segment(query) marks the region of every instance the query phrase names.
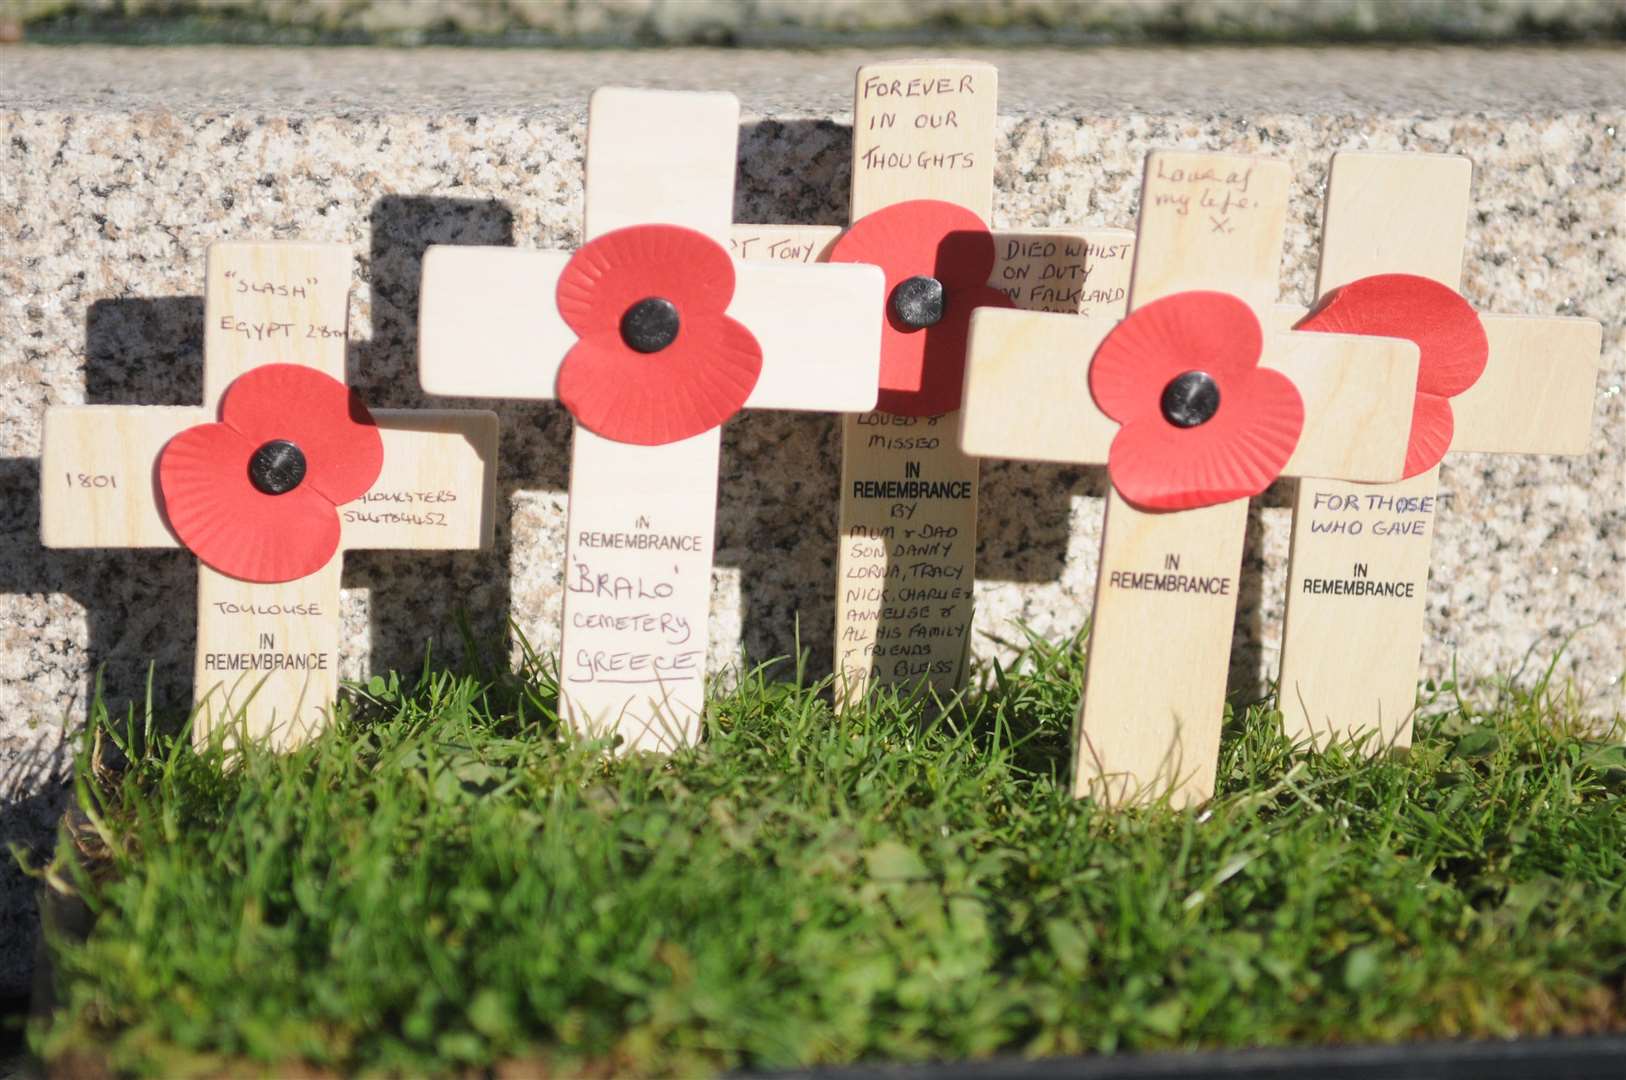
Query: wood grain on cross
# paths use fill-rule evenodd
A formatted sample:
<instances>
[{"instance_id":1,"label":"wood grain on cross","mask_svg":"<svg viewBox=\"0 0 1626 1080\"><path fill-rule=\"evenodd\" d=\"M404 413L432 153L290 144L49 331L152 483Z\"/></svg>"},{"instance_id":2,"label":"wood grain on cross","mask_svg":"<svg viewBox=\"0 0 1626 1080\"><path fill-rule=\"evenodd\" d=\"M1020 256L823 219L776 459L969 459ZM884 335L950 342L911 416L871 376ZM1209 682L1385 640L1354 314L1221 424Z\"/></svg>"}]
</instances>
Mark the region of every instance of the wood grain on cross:
<instances>
[{"instance_id":1,"label":"wood grain on cross","mask_svg":"<svg viewBox=\"0 0 1626 1080\"><path fill-rule=\"evenodd\" d=\"M497 435L494 413L432 410L373 410L384 448L384 468L368 493L340 509L340 549L320 570L300 579L271 585L235 579L199 563L194 739L202 741L220 724L240 724L247 736L287 749L319 730L337 693L342 552L349 549L449 550L484 547L492 537ZM46 412L42 458L42 542L49 548L172 548L181 546L166 521L155 465L166 443L183 430L216 420L221 397L234 380L255 367L275 363L304 365L344 381L351 254L345 245L287 242L215 243L208 248L205 284L204 401L201 406L163 407L99 405L53 407Z\"/></svg>"},{"instance_id":2,"label":"wood grain on cross","mask_svg":"<svg viewBox=\"0 0 1626 1080\"><path fill-rule=\"evenodd\" d=\"M843 416L834 643L839 703L857 700L870 686L929 686L942 695L958 691L966 675L973 610L979 463L956 445L956 413L914 418L875 411ZM951 60L884 62L860 67L855 78L850 222L900 202L923 199L955 203L991 223L998 69L985 63ZM995 232L997 258L989 284L1006 292L1015 304L1033 310L1120 314L1127 285L1129 233L1123 230L1059 228ZM740 258L822 260L843 231L840 227L743 224L734 227L732 248ZM864 486L909 478L956 494L900 499L861 497Z\"/></svg>"},{"instance_id":3,"label":"wood grain on cross","mask_svg":"<svg viewBox=\"0 0 1626 1080\"><path fill-rule=\"evenodd\" d=\"M1076 736L1074 790L1116 803L1169 795L1177 806L1200 801L1212 794L1247 509L1246 498L1170 513L1138 510L1114 490L1108 496L1084 690ZM1289 173L1285 163L1238 155L1156 151L1147 158L1129 299L1129 311L1189 289L1227 292L1246 302L1266 329L1272 325L1287 210ZM1118 427L1093 401L1087 375L1090 360L1115 321L985 309L974 318L961 421L961 445L969 454L1103 465ZM1260 365L1289 376L1305 406L1302 435L1282 474L1393 478L1402 468L1418 351L1409 341L1348 336L1266 332ZM1215 586L1210 592L1170 591L1142 586L1172 573Z\"/></svg>"},{"instance_id":4,"label":"wood grain on cross","mask_svg":"<svg viewBox=\"0 0 1626 1080\"><path fill-rule=\"evenodd\" d=\"M613 441L575 425L565 560L565 595L560 667L563 710L578 730L619 734L630 749L669 749L696 741L700 728L715 530L721 428L665 445L644 446ZM555 285L571 253L475 247L432 247L425 257L420 325L420 374L425 390L442 395L553 400L561 362L577 339L554 305ZM740 105L732 95L605 88L592 95L588 124L584 240L627 226L658 223L685 226L727 245L732 211ZM882 276L873 266L802 266L780 262L737 264L734 299L727 313L750 329L762 347L763 369L745 407L847 412L872 406L877 395ZM604 540L640 536L682 541L657 552Z\"/></svg>"},{"instance_id":5,"label":"wood grain on cross","mask_svg":"<svg viewBox=\"0 0 1626 1080\"><path fill-rule=\"evenodd\" d=\"M1424 631L1425 601L1440 470L1436 467L1394 483L1353 483L1321 479L1301 481L1295 502L1280 680L1280 705L1289 734L1318 740L1376 732L1367 749L1409 745ZM1471 161L1452 155L1340 152L1331 164L1317 291L1320 298L1353 280L1378 274L1411 273L1460 290L1470 198ZM1486 369L1475 384L1451 401L1455 426L1450 451L1578 455L1587 449L1602 329L1594 319L1480 315L1490 348ZM1385 584L1383 594L1339 589L1337 583L1358 579ZM1295 322L1303 310L1289 309L1284 318Z\"/></svg>"}]
</instances>

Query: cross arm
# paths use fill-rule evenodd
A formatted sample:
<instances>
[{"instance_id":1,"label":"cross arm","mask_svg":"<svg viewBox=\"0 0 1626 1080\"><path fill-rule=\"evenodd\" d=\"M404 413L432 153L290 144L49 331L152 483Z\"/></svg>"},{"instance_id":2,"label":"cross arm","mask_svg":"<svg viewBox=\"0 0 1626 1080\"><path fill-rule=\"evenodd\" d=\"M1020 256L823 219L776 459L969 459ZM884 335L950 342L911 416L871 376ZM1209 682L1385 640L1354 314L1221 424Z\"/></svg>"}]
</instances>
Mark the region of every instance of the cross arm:
<instances>
[{"instance_id":1,"label":"cross arm","mask_svg":"<svg viewBox=\"0 0 1626 1080\"><path fill-rule=\"evenodd\" d=\"M213 419L208 410L197 406L176 407L96 405L52 407L46 411L41 459L41 542L48 548L122 547L127 548L172 548L180 545L162 517L156 479L156 463L163 446L178 432Z\"/></svg>"},{"instance_id":2,"label":"cross arm","mask_svg":"<svg viewBox=\"0 0 1626 1080\"><path fill-rule=\"evenodd\" d=\"M1099 316L1081 317L1006 309L981 309L973 317L961 419L961 447L971 455L1078 464L1104 464L1118 425L1097 408L1088 388L1088 362L1117 319ZM1273 333L1260 364L1284 372L1297 386L1306 411L1300 443L1283 472L1292 476L1328 475L1361 480L1393 480L1402 472L1418 368L1418 348L1409 341L1353 335L1287 333L1304 309L1282 305L1273 312ZM1348 438L1351 430L1363 433L1358 441Z\"/></svg>"},{"instance_id":3,"label":"cross arm","mask_svg":"<svg viewBox=\"0 0 1626 1080\"><path fill-rule=\"evenodd\" d=\"M1123 314L1127 297L1134 233L1119 229L1044 228L995 232L998 256L990 284L1009 294L1017 309L981 308L974 313L968 345L960 424L961 449L970 455L1077 464L1104 464L1116 425L1098 410L1087 388L1087 363L1102 339Z\"/></svg>"},{"instance_id":4,"label":"cross arm","mask_svg":"<svg viewBox=\"0 0 1626 1080\"><path fill-rule=\"evenodd\" d=\"M1486 367L1476 383L1451 401L1455 426L1451 450L1578 455L1586 450L1590 436L1595 384L1601 356L1602 326L1596 319L1484 315L1480 317L1490 345Z\"/></svg>"},{"instance_id":5,"label":"cross arm","mask_svg":"<svg viewBox=\"0 0 1626 1080\"><path fill-rule=\"evenodd\" d=\"M835 243L845 230L842 226L824 225L791 225L740 223L730 228L729 253L737 259L800 263L820 263L826 260Z\"/></svg>"},{"instance_id":6,"label":"cross arm","mask_svg":"<svg viewBox=\"0 0 1626 1080\"><path fill-rule=\"evenodd\" d=\"M974 315L961 420L961 447L970 455L1081 464L1104 464L1118 425L1096 407L1087 384L1088 361L1117 320L987 308ZM1291 476L1325 475L1372 481L1397 479L1402 472L1418 368L1418 348L1408 340L1307 333L1272 339L1260 364L1284 372L1297 386L1306 411L1300 443L1283 472ZM1351 430L1363 433L1359 440L1350 440Z\"/></svg>"},{"instance_id":7,"label":"cross arm","mask_svg":"<svg viewBox=\"0 0 1626 1080\"><path fill-rule=\"evenodd\" d=\"M186 428L214 421L212 411L199 407L65 406L47 410L41 464L41 541L49 548L115 547L168 549L180 545L164 520L156 479L156 460L167 442ZM384 445L384 469L366 497L340 507L344 548L475 549L491 542L498 431L495 413L460 411L374 410Z\"/></svg>"},{"instance_id":8,"label":"cross arm","mask_svg":"<svg viewBox=\"0 0 1626 1080\"><path fill-rule=\"evenodd\" d=\"M1114 317L1088 317L1013 309L981 308L972 316L960 421L960 446L969 455L1078 464L1104 464L1118 425L1097 408L1088 386L1088 362L1118 320Z\"/></svg>"},{"instance_id":9,"label":"cross arm","mask_svg":"<svg viewBox=\"0 0 1626 1080\"><path fill-rule=\"evenodd\" d=\"M879 267L862 264L828 264L809 266L778 262L737 263L736 293L728 313L749 328L764 349L761 375L746 403L746 408L855 412L873 409L878 395L882 322L885 308L885 276Z\"/></svg>"},{"instance_id":10,"label":"cross arm","mask_svg":"<svg viewBox=\"0 0 1626 1080\"><path fill-rule=\"evenodd\" d=\"M558 367L576 339L555 306L554 289L571 253L482 246L430 246L423 259L419 324L419 374L424 391L442 396L553 400Z\"/></svg>"},{"instance_id":11,"label":"cross arm","mask_svg":"<svg viewBox=\"0 0 1626 1080\"><path fill-rule=\"evenodd\" d=\"M498 418L494 413L478 411L426 410L373 410L384 446L384 465L378 479L364 496L339 507L343 549L400 549L431 550L475 549L490 545L493 536L498 442Z\"/></svg>"},{"instance_id":12,"label":"cross arm","mask_svg":"<svg viewBox=\"0 0 1626 1080\"><path fill-rule=\"evenodd\" d=\"M1282 305L1274 311L1279 331L1268 341L1260 365L1280 371L1294 382L1304 406L1304 421L1299 442L1281 475L1297 477L1334 477L1352 481L1385 482L1401 478L1411 424L1420 357L1418 346L1406 339L1287 331L1302 310Z\"/></svg>"},{"instance_id":13,"label":"cross arm","mask_svg":"<svg viewBox=\"0 0 1626 1080\"><path fill-rule=\"evenodd\" d=\"M559 366L576 339L554 305L554 286L570 255L505 248L438 246L429 248L424 261L420 326L420 381L427 392L438 395L553 400ZM859 264L798 265L794 262L735 261L736 289L727 314L748 327L763 348L763 371L746 407L827 411L859 411L873 407L877 391L884 276L878 268Z\"/></svg>"},{"instance_id":14,"label":"cross arm","mask_svg":"<svg viewBox=\"0 0 1626 1080\"><path fill-rule=\"evenodd\" d=\"M1418 347L1410 341L1362 335L1296 332L1292 330L1309 312L1301 304L1277 303L1270 312L1271 341L1260 364L1282 372L1294 381L1304 405L1305 417L1300 442L1283 469L1283 476L1336 478L1358 482L1386 482L1400 479L1409 438L1420 359ZM1351 431L1362 433L1358 441L1348 438Z\"/></svg>"}]
</instances>

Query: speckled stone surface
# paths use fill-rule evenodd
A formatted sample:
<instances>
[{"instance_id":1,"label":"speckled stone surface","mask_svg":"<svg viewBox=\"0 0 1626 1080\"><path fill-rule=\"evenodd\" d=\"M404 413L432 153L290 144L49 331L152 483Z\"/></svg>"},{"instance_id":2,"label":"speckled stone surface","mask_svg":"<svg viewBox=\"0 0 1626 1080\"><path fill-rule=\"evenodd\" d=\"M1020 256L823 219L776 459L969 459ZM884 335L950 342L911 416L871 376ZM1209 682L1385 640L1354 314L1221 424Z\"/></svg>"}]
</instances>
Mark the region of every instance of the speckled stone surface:
<instances>
[{"instance_id":1,"label":"speckled stone surface","mask_svg":"<svg viewBox=\"0 0 1626 1080\"><path fill-rule=\"evenodd\" d=\"M300 237L349 243L356 252L350 376L374 405L427 406L415 376L415 322L420 255L431 242L565 247L578 243L586 94L602 82L735 90L744 102L737 219L835 224L845 220L853 53L598 53L0 49L0 528L0 838L43 846L60 803L65 724L82 717L98 665L114 706L143 697L149 661L158 702L183 706L189 696L195 576L184 552L46 551L38 543L40 421L46 406L61 403L193 404L200 396L203 250L217 238ZM1441 485L1454 499L1438 520L1425 659L1429 673L1536 673L1573 634L1558 668L1604 713L1620 709L1626 582L1626 351L1626 67L1617 51L1270 50L985 53L1003 69L996 226L1132 224L1144 151L1157 146L1254 151L1288 159L1297 173L1282 297L1305 301L1313 284L1319 194L1331 152L1346 148L1460 151L1477 163L1464 293L1484 310L1592 315L1606 324L1590 451L1574 460L1464 455L1447 460ZM498 544L492 553L351 555L346 566L346 676L419 664L426 643L448 659L463 652L453 613L465 609L480 646L502 655L511 618L544 650L557 644L569 423L558 406L494 403L503 421ZM712 668L790 653L797 630L817 672L830 663L838 425L827 416L745 413L725 432L712 629ZM984 465L977 650L990 657L1018 638L1017 619L1054 638L1080 628L1095 571L1104 477L1098 470L993 462ZM1290 494L1278 487L1255 504L1241 594L1233 688L1247 694L1276 663ZM24 979L32 910L24 879L0 860L0 991Z\"/></svg>"}]
</instances>

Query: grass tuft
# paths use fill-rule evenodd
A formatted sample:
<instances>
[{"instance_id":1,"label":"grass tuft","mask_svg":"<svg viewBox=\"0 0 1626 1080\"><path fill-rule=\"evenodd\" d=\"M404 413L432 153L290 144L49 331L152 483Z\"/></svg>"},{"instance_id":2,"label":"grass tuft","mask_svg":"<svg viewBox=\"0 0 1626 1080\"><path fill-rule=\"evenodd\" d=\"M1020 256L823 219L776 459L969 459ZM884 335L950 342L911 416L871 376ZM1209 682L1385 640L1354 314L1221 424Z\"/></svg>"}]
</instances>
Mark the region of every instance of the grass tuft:
<instances>
[{"instance_id":1,"label":"grass tuft","mask_svg":"<svg viewBox=\"0 0 1626 1080\"><path fill-rule=\"evenodd\" d=\"M1601 734L1545 679L1471 702L1445 686L1422 711L1412 752L1369 759L1357 746L1310 753L1287 742L1269 701L1228 715L1217 799L1198 811L1104 811L1067 794L1070 734L1082 673L1081 644L1038 641L952 703L879 693L860 709L833 716L827 687L786 664L756 667L708 704L705 742L675 755L617 758L560 728L552 673L530 652L518 671L424 669L350 687L327 734L290 755L191 748L147 711L115 719L98 703L76 763L76 794L84 821L43 876L79 893L97 918L87 940L51 939L60 1007L31 1034L38 1053L60 1063L87 1050L116 1070L162 1076L250 1068L417 1073L506 1067L528 1072L676 1074L845 1062L1583 1032L1626 1029L1626 756L1619 723Z\"/></svg>"}]
</instances>

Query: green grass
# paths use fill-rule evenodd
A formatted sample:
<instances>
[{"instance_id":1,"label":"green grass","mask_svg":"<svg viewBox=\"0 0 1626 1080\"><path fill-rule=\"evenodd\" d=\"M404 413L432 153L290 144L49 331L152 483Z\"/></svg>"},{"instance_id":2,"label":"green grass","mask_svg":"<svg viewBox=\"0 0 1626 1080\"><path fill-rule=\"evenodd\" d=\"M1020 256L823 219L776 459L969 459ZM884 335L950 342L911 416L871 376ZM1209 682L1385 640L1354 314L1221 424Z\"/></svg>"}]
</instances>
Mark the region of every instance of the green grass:
<instances>
[{"instance_id":1,"label":"green grass","mask_svg":"<svg viewBox=\"0 0 1626 1080\"><path fill-rule=\"evenodd\" d=\"M1228 718L1219 797L1202 810L1109 812L1067 796L1069 736L1082 668L1078 648L1039 645L947 709L884 699L842 717L793 670L756 670L710 705L704 743L674 756L617 759L557 731L554 684L533 667L515 674L424 672L355 688L326 737L288 757L249 752L230 770L135 714L113 722L100 710L77 765L77 799L93 824L78 837L90 874L59 858L49 873L75 881L98 918L89 940L52 942L63 1005L31 1038L47 1060L87 1051L120 1070L169 1075L260 1063L350 1071L453 1071L504 1063L570 1072L677 1073L844 1062L1620 1030L1626 1025L1626 765L1619 722L1601 738L1546 681L1474 704L1436 693L1409 756L1373 761L1345 746L1313 755L1288 745L1267 702Z\"/></svg>"}]
</instances>

